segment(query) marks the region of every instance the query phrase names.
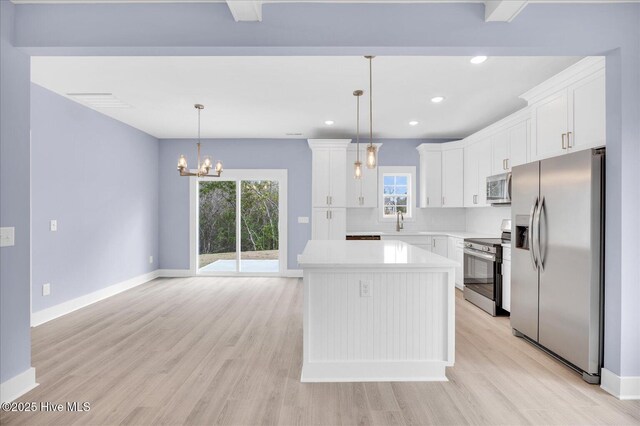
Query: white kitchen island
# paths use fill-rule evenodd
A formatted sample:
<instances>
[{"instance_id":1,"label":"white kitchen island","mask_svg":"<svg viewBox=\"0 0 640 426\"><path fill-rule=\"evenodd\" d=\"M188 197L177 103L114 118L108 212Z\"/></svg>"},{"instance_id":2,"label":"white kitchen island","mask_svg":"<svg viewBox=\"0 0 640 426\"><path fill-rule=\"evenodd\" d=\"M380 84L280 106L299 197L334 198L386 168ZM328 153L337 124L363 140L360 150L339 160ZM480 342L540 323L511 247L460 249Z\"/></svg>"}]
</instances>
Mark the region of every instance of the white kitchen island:
<instances>
[{"instance_id":1,"label":"white kitchen island","mask_svg":"<svg viewBox=\"0 0 640 426\"><path fill-rule=\"evenodd\" d=\"M340 241L310 240L299 261L304 271L303 365L301 381L308 382L413 381L446 381L445 368L454 364L455 309L454 292L454 261L400 241Z\"/></svg>"}]
</instances>

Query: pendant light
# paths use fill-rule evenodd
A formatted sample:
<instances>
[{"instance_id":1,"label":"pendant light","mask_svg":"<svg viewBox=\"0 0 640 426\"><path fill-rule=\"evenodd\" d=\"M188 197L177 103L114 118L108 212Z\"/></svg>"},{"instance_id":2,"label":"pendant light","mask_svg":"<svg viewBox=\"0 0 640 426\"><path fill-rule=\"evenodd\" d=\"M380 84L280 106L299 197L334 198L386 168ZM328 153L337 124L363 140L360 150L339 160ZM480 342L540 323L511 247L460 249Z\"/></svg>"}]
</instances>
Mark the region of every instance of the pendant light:
<instances>
[{"instance_id":1,"label":"pendant light","mask_svg":"<svg viewBox=\"0 0 640 426\"><path fill-rule=\"evenodd\" d=\"M356 149L356 160L354 163L354 179L360 179L362 175L362 163L360 160L360 150L359 146L360 128L360 98L364 92L361 90L355 90L352 94L356 97L357 103L357 122L356 128L357 126Z\"/></svg>"},{"instance_id":2,"label":"pendant light","mask_svg":"<svg viewBox=\"0 0 640 426\"><path fill-rule=\"evenodd\" d=\"M373 143L373 130L372 118L373 114L372 103L372 59L376 56L365 56L365 58L369 60L369 79L370 87L369 96L370 106L369 104L370 120L369 145L367 148L366 166L370 169L374 169L377 164L377 147Z\"/></svg>"},{"instance_id":3,"label":"pendant light","mask_svg":"<svg viewBox=\"0 0 640 426\"><path fill-rule=\"evenodd\" d=\"M185 155L180 155L177 166L180 176L194 176L198 177L209 176L209 173L213 165L212 160L210 156L205 156L202 162L201 159L201 121L200 119L201 111L205 107L199 103L194 105L198 112L198 131L197 154L197 170L195 173L188 171L188 164ZM215 174L210 176L220 177L223 170L222 162L218 160L215 166Z\"/></svg>"}]
</instances>

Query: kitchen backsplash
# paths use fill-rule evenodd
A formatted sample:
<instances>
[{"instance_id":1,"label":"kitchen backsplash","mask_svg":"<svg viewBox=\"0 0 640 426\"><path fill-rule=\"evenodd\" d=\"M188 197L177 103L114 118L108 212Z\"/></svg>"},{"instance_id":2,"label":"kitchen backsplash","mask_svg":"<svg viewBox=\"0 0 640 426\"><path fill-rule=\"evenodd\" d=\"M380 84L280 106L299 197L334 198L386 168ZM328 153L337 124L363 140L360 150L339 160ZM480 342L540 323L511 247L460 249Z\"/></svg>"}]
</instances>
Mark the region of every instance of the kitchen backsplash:
<instances>
[{"instance_id":1,"label":"kitchen backsplash","mask_svg":"<svg viewBox=\"0 0 640 426\"><path fill-rule=\"evenodd\" d=\"M499 235L502 220L511 218L511 206L504 206L502 207L492 207L470 208L465 209L466 211L466 230L470 232L475 232Z\"/></svg>"},{"instance_id":2,"label":"kitchen backsplash","mask_svg":"<svg viewBox=\"0 0 640 426\"><path fill-rule=\"evenodd\" d=\"M445 209L414 209L415 220L411 221L404 221L404 230L429 231L461 231L465 230L465 223L466 217L464 208L447 208ZM395 229L395 221L391 222L378 222L378 209L347 209L347 231L390 231Z\"/></svg>"}]
</instances>

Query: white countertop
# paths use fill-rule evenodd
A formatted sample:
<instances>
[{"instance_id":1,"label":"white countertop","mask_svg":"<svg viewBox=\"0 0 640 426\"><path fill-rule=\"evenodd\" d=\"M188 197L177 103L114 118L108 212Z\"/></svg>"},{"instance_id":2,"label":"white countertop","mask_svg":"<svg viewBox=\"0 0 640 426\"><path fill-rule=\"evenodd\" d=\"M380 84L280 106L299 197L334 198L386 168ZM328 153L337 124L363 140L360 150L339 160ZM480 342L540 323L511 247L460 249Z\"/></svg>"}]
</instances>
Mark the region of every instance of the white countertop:
<instances>
[{"instance_id":1,"label":"white countertop","mask_svg":"<svg viewBox=\"0 0 640 426\"><path fill-rule=\"evenodd\" d=\"M400 237L405 236L450 236L456 238L500 238L500 234L491 234L462 231L421 231L401 230L400 232L392 231L347 231L346 235L360 236L363 235L378 235L387 237L396 236Z\"/></svg>"},{"instance_id":2,"label":"white countertop","mask_svg":"<svg viewBox=\"0 0 640 426\"><path fill-rule=\"evenodd\" d=\"M457 262L401 241L393 240L363 241L329 240L309 240L301 256L299 263L302 267L320 267L324 268L337 267L366 267L400 268L407 267L432 268L457 267Z\"/></svg>"}]
</instances>

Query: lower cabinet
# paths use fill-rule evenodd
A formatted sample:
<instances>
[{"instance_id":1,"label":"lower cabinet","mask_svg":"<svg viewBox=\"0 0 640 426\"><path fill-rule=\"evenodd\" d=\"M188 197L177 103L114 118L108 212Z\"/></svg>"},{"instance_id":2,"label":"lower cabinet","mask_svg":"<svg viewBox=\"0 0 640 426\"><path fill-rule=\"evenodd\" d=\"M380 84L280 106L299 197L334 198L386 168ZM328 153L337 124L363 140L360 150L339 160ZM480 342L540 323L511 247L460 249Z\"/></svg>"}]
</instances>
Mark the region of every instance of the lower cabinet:
<instances>
[{"instance_id":1,"label":"lower cabinet","mask_svg":"<svg viewBox=\"0 0 640 426\"><path fill-rule=\"evenodd\" d=\"M464 266L464 241L462 238L452 237L448 237L448 255L449 259L453 260L459 264L455 269L455 284L459 289L463 289L464 277L463 264Z\"/></svg>"},{"instance_id":2,"label":"lower cabinet","mask_svg":"<svg viewBox=\"0 0 640 426\"><path fill-rule=\"evenodd\" d=\"M444 257L448 257L448 238L450 237L444 236L432 236L432 252Z\"/></svg>"},{"instance_id":3,"label":"lower cabinet","mask_svg":"<svg viewBox=\"0 0 640 426\"><path fill-rule=\"evenodd\" d=\"M317 240L344 240L346 237L346 208L314 208L312 214L312 239Z\"/></svg>"},{"instance_id":4,"label":"lower cabinet","mask_svg":"<svg viewBox=\"0 0 640 426\"><path fill-rule=\"evenodd\" d=\"M507 247L503 247L502 279L502 308L510 313L511 282L511 249Z\"/></svg>"}]
</instances>

